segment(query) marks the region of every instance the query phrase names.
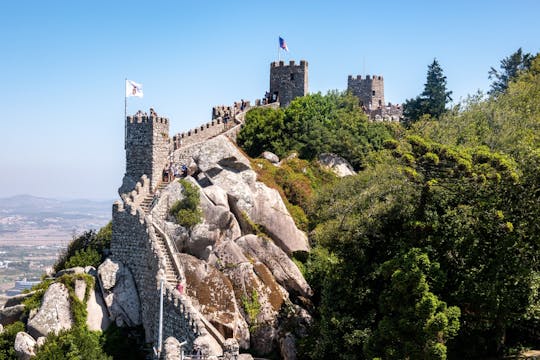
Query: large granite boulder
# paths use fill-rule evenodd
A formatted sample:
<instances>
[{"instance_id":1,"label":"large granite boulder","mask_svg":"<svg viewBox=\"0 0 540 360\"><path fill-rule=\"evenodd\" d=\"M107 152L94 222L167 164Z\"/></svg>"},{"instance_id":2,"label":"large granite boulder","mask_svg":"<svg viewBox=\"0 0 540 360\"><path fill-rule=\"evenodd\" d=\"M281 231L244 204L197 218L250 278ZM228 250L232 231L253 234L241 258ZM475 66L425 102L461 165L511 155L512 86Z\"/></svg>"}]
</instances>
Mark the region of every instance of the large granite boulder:
<instances>
[{"instance_id":1,"label":"large granite boulder","mask_svg":"<svg viewBox=\"0 0 540 360\"><path fill-rule=\"evenodd\" d=\"M94 331L105 331L111 323L108 313L107 306L105 305L103 297L100 290L96 286L91 292L86 304L87 316L86 324L87 324L89 330Z\"/></svg>"},{"instance_id":2,"label":"large granite boulder","mask_svg":"<svg viewBox=\"0 0 540 360\"><path fill-rule=\"evenodd\" d=\"M210 260L228 277L232 284L239 309L252 330L251 337L251 348L262 354L268 353L273 349L277 335L278 315L281 308L288 299L288 293L277 282L269 269L262 262L247 259L242 250L236 243L231 241L220 246L214 250Z\"/></svg>"},{"instance_id":3,"label":"large granite boulder","mask_svg":"<svg viewBox=\"0 0 540 360\"><path fill-rule=\"evenodd\" d=\"M248 327L238 307L235 297L235 293L232 284L228 278L214 267L209 265L205 262L187 254L176 254L177 258L182 265L186 283L185 292L190 298L195 299L194 304L199 312L219 331L224 338L233 338L237 340L243 348L249 348L250 337Z\"/></svg>"},{"instance_id":4,"label":"large granite boulder","mask_svg":"<svg viewBox=\"0 0 540 360\"><path fill-rule=\"evenodd\" d=\"M262 238L254 235L249 234L235 240L235 241L248 257L259 261L266 265L278 282L290 292L292 291L302 296L307 297L311 296L313 292L296 265L287 255L283 250L274 244L271 240Z\"/></svg>"},{"instance_id":5,"label":"large granite boulder","mask_svg":"<svg viewBox=\"0 0 540 360\"><path fill-rule=\"evenodd\" d=\"M14 349L18 359L23 360L28 360L35 355L36 342L33 337L25 332L18 332L15 339L14 344Z\"/></svg>"},{"instance_id":6,"label":"large granite boulder","mask_svg":"<svg viewBox=\"0 0 540 360\"><path fill-rule=\"evenodd\" d=\"M205 359L212 356L219 357L223 356L223 352L221 347L214 337L208 334L202 335L196 338L193 343L193 354L202 356L199 358Z\"/></svg>"},{"instance_id":7,"label":"large granite boulder","mask_svg":"<svg viewBox=\"0 0 540 360\"><path fill-rule=\"evenodd\" d=\"M131 273L127 267L118 261L114 261L108 258L98 267L98 278L107 308L108 308L111 319L115 321L118 326L136 326L141 324L140 302L135 282Z\"/></svg>"},{"instance_id":8,"label":"large granite boulder","mask_svg":"<svg viewBox=\"0 0 540 360\"><path fill-rule=\"evenodd\" d=\"M186 229L181 226L174 224L174 220L169 214L170 207L176 202L183 199L182 186L179 182L174 182L164 189L158 202L152 211L153 220L158 223L162 229L176 245L179 251L184 251L201 259L207 259L209 255L209 249L224 241L241 236L241 232L240 227L235 217L223 203L227 198L223 190L215 189L209 193L214 197L214 201L206 196L206 192L199 185L196 180L191 177L185 178L195 186L199 188L200 196L200 204L203 215L203 221L199 224L195 225L192 229ZM213 201L222 202L217 206Z\"/></svg>"},{"instance_id":9,"label":"large granite boulder","mask_svg":"<svg viewBox=\"0 0 540 360\"><path fill-rule=\"evenodd\" d=\"M18 304L20 305L16 305L0 309L0 325L8 325L13 323L19 320L24 311L25 307L23 304Z\"/></svg>"},{"instance_id":10,"label":"large granite boulder","mask_svg":"<svg viewBox=\"0 0 540 360\"><path fill-rule=\"evenodd\" d=\"M279 158L276 154L273 153L268 151L264 151L261 155L261 157L267 160L271 163L275 164L279 163L280 159Z\"/></svg>"},{"instance_id":11,"label":"large granite boulder","mask_svg":"<svg viewBox=\"0 0 540 360\"><path fill-rule=\"evenodd\" d=\"M73 320L71 312L69 293L65 285L61 283L54 283L49 286L43 297L41 306L37 312L36 315L29 319L27 326L28 333L35 338L42 336L46 336L51 332L57 333L62 330L69 329L73 326Z\"/></svg>"},{"instance_id":12,"label":"large granite boulder","mask_svg":"<svg viewBox=\"0 0 540 360\"><path fill-rule=\"evenodd\" d=\"M319 162L323 168L330 170L335 173L338 177L342 177L349 176L357 174L356 173L353 168L348 161L341 157L335 154L331 153L323 153L319 155Z\"/></svg>"},{"instance_id":13,"label":"large granite boulder","mask_svg":"<svg viewBox=\"0 0 540 360\"><path fill-rule=\"evenodd\" d=\"M257 181L257 175L251 168L249 159L224 136L218 136L201 144L197 148L179 149L174 157L183 158L190 155L197 163L199 169L204 175L205 183L218 187L227 193L228 203L244 233L252 232L251 225L256 224L262 226L269 235L288 255L296 251L309 251L309 246L306 235L296 227L294 221L288 212L278 192Z\"/></svg>"}]
</instances>

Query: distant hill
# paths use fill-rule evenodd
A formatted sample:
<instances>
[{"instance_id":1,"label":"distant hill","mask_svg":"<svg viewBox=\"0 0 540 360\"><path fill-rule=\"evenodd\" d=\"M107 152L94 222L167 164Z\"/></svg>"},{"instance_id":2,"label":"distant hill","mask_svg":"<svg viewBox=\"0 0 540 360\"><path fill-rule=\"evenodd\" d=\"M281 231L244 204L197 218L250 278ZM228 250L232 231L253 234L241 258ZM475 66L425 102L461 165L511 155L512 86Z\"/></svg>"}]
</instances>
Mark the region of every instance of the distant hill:
<instances>
[{"instance_id":1,"label":"distant hill","mask_svg":"<svg viewBox=\"0 0 540 360\"><path fill-rule=\"evenodd\" d=\"M0 199L0 245L24 243L36 243L66 241L70 239L73 234L92 229L98 229L107 223L111 217L112 200L102 201L94 201L81 199L71 200L62 200L38 197L27 195L19 195Z\"/></svg>"}]
</instances>

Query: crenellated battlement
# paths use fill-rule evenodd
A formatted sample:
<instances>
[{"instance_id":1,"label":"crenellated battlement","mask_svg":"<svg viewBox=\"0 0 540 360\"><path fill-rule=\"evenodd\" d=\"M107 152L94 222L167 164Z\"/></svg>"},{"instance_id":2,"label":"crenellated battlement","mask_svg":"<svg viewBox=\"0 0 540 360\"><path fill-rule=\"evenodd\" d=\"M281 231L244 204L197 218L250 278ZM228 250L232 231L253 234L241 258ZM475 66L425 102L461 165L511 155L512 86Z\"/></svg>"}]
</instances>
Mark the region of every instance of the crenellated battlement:
<instances>
[{"instance_id":1,"label":"crenellated battlement","mask_svg":"<svg viewBox=\"0 0 540 360\"><path fill-rule=\"evenodd\" d=\"M373 81L373 80L377 81L378 80L382 81L384 80L383 76L377 75L366 75L363 79L361 75L352 76L354 75L348 75L348 82L355 82L369 80Z\"/></svg>"},{"instance_id":2,"label":"crenellated battlement","mask_svg":"<svg viewBox=\"0 0 540 360\"><path fill-rule=\"evenodd\" d=\"M286 63L283 61L275 61L271 63L271 67L273 68L278 67L300 67L307 68L308 64L307 61L303 60L301 60L299 64L296 64L295 60L291 60L287 63Z\"/></svg>"},{"instance_id":3,"label":"crenellated battlement","mask_svg":"<svg viewBox=\"0 0 540 360\"><path fill-rule=\"evenodd\" d=\"M283 61L272 62L270 68L270 92L268 95L269 102L279 102L281 107L285 107L289 105L291 101L298 97L305 96L308 92L308 62L304 60L300 60L300 64L296 64L294 60L290 60L288 64Z\"/></svg>"},{"instance_id":4,"label":"crenellated battlement","mask_svg":"<svg viewBox=\"0 0 540 360\"><path fill-rule=\"evenodd\" d=\"M152 123L169 125L169 119L164 117L160 117L144 115L134 115L132 116L127 116L127 123L132 124L141 124Z\"/></svg>"}]
</instances>

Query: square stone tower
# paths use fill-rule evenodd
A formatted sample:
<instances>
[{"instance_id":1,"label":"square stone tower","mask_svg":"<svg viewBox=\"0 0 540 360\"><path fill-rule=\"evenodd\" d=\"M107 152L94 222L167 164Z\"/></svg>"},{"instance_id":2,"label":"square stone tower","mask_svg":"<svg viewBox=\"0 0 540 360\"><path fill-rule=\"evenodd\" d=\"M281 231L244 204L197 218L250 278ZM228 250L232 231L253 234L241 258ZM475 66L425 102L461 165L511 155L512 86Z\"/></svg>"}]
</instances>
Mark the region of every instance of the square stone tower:
<instances>
[{"instance_id":1,"label":"square stone tower","mask_svg":"<svg viewBox=\"0 0 540 360\"><path fill-rule=\"evenodd\" d=\"M349 75L348 78L348 89L354 96L358 97L360 101L360 105L364 107L366 111L373 110L385 107L384 90L384 80L382 76L368 75L363 79L360 75L356 77Z\"/></svg>"},{"instance_id":2,"label":"square stone tower","mask_svg":"<svg viewBox=\"0 0 540 360\"><path fill-rule=\"evenodd\" d=\"M308 92L308 64L305 60L301 60L299 65L295 65L295 61L290 61L287 65L282 61L271 63L270 72L270 97L280 102L280 107L287 107L294 98L305 96Z\"/></svg>"},{"instance_id":3,"label":"square stone tower","mask_svg":"<svg viewBox=\"0 0 540 360\"><path fill-rule=\"evenodd\" d=\"M158 184L161 179L164 169L167 163L170 149L169 130L169 118L160 117L153 113L149 116L139 111L135 116L126 116L126 135L125 139L126 161L126 171L122 186L119 190L120 194L128 192L134 189L135 185L142 175L146 174L150 180L150 185L152 189Z\"/></svg>"}]
</instances>

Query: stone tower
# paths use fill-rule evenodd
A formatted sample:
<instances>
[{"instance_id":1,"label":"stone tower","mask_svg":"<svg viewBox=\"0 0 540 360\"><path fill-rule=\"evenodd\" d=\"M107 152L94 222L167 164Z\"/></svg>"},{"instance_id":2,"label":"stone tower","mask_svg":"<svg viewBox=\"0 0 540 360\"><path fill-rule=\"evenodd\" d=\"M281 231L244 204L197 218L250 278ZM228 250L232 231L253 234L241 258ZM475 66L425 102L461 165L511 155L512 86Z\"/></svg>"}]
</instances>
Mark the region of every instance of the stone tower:
<instances>
[{"instance_id":1,"label":"stone tower","mask_svg":"<svg viewBox=\"0 0 540 360\"><path fill-rule=\"evenodd\" d=\"M305 60L301 60L299 65L295 65L295 61L291 61L287 65L282 61L271 63L270 72L270 98L279 101L281 107L286 107L295 98L305 96L308 92L308 64Z\"/></svg>"},{"instance_id":2,"label":"stone tower","mask_svg":"<svg viewBox=\"0 0 540 360\"><path fill-rule=\"evenodd\" d=\"M360 75L356 77L349 75L348 78L348 85L347 89L355 96L359 98L361 105L367 110L372 110L381 109L385 106L384 91L384 80L382 76L372 76L368 75L363 79Z\"/></svg>"},{"instance_id":3,"label":"stone tower","mask_svg":"<svg viewBox=\"0 0 540 360\"><path fill-rule=\"evenodd\" d=\"M152 189L158 184L161 179L164 167L166 166L170 149L169 130L169 118L160 117L151 110L151 115L149 116L139 111L135 116L127 116L126 121L125 147L126 153L126 171L122 186L119 190L120 194L128 192L134 189L135 185L142 175L146 174L150 180L150 185Z\"/></svg>"}]
</instances>

